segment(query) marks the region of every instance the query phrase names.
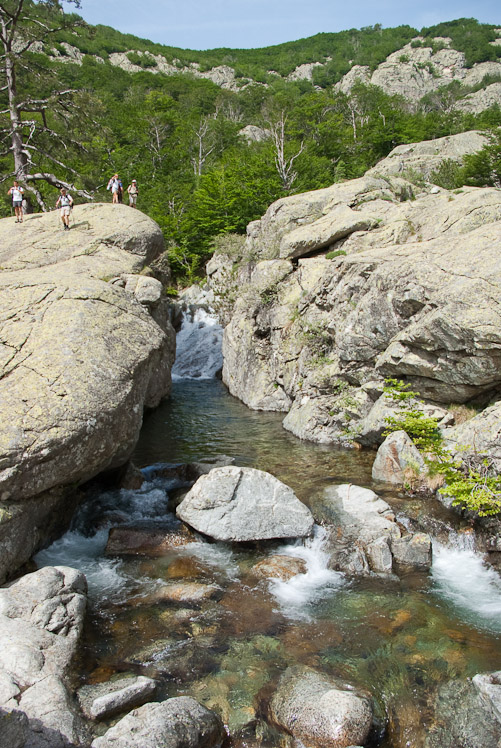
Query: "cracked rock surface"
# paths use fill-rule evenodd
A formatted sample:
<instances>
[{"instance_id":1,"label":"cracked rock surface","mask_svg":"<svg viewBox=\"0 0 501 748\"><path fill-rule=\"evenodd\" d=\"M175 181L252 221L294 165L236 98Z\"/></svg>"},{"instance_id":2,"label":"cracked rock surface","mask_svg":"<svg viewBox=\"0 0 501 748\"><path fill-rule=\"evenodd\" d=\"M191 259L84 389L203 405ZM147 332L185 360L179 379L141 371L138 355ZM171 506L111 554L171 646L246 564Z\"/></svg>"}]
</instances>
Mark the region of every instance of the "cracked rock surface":
<instances>
[{"instance_id":1,"label":"cracked rock surface","mask_svg":"<svg viewBox=\"0 0 501 748\"><path fill-rule=\"evenodd\" d=\"M0 540L4 549L0 563L0 580L22 563L46 540L47 524L56 512L71 514L70 499L60 488L77 485L102 471L123 464L136 443L144 406L154 406L170 391L170 373L175 351L175 334L163 311L163 299L148 296L147 303L134 291L108 282L119 274L137 274L164 249L160 228L143 214L122 205L76 205L70 232L62 231L58 214L28 215L22 225L16 225L13 218L0 220L0 398L2 417L0 428Z\"/></svg>"}]
</instances>

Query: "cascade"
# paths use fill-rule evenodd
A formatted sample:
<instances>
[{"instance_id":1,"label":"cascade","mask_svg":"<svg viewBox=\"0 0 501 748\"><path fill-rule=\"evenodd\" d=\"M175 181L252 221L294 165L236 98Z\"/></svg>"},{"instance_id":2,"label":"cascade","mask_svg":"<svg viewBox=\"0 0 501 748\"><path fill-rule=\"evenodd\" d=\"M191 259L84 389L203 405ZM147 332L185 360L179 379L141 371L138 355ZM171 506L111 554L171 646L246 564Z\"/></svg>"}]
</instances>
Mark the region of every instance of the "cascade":
<instances>
[{"instance_id":1,"label":"cascade","mask_svg":"<svg viewBox=\"0 0 501 748\"><path fill-rule=\"evenodd\" d=\"M218 323L215 317L201 307L191 311L183 312L182 324L176 339L177 352L172 374L174 380L195 379L212 379L222 367L223 362L222 351L222 343L223 329Z\"/></svg>"}]
</instances>

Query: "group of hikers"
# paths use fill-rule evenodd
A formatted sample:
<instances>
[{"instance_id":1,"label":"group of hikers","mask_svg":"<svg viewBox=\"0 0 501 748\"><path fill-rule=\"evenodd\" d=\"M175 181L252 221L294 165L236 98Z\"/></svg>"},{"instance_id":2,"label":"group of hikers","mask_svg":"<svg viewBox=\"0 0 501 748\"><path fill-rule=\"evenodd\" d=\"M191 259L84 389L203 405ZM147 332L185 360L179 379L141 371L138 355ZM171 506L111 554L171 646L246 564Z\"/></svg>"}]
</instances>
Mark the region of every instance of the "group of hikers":
<instances>
[{"instance_id":1,"label":"group of hikers","mask_svg":"<svg viewBox=\"0 0 501 748\"><path fill-rule=\"evenodd\" d=\"M55 207L60 209L60 214L64 230L69 230L69 226L70 216L74 201L72 197L64 187L60 189L60 194L56 202ZM14 180L13 185L8 191L7 194L12 197L12 204L16 218L15 223L22 223L24 214L23 208L24 190L17 180ZM122 203L123 191L123 186L118 174L114 174L109 181L107 186L107 190L111 190L113 204ZM127 188L127 192L129 196L129 207L136 208L138 193L137 181L134 178L131 183Z\"/></svg>"}]
</instances>

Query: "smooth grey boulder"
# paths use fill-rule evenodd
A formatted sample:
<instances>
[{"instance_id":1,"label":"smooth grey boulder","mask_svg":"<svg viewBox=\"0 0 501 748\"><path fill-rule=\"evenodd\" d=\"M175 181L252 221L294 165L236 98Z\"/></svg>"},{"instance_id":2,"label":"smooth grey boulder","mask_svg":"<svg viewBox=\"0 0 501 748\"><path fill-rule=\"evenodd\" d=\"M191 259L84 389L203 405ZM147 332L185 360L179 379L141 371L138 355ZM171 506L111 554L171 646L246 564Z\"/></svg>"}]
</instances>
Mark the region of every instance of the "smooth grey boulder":
<instances>
[{"instance_id":1,"label":"smooth grey boulder","mask_svg":"<svg viewBox=\"0 0 501 748\"><path fill-rule=\"evenodd\" d=\"M432 561L432 546L430 536L426 533L409 534L399 539L393 539L391 543L391 550L394 560L400 565L418 568L430 568Z\"/></svg>"},{"instance_id":2,"label":"smooth grey boulder","mask_svg":"<svg viewBox=\"0 0 501 748\"><path fill-rule=\"evenodd\" d=\"M284 728L309 748L347 748L356 744L364 744L370 731L373 719L373 709L369 697L357 692L351 687L333 680L309 668L301 666L294 666L286 670L279 682L269 708L270 717L278 725Z\"/></svg>"},{"instance_id":3,"label":"smooth grey boulder","mask_svg":"<svg viewBox=\"0 0 501 748\"><path fill-rule=\"evenodd\" d=\"M132 711L102 736L92 742L91 748L215 748L221 744L225 736L224 727L219 717L189 697L176 697L160 703L150 703Z\"/></svg>"},{"instance_id":4,"label":"smooth grey boulder","mask_svg":"<svg viewBox=\"0 0 501 748\"><path fill-rule=\"evenodd\" d=\"M0 220L0 400L3 408L0 429L0 543L5 550L0 559L0 582L31 556L46 541L62 531L70 518L76 502L75 486L105 470L123 465L137 442L144 408L156 406L170 391L176 336L158 296L159 282L137 274L164 249L162 233L153 220L125 205L77 205L71 232L62 232L52 213L27 216L20 232L12 219ZM132 274L135 294L107 281L124 273Z\"/></svg>"},{"instance_id":5,"label":"smooth grey boulder","mask_svg":"<svg viewBox=\"0 0 501 748\"><path fill-rule=\"evenodd\" d=\"M94 720L107 718L139 706L149 701L156 689L157 684L153 679L142 676L135 676L131 674L129 677L118 678L108 682L94 685L84 686L78 690L78 697L82 710L87 717Z\"/></svg>"},{"instance_id":6,"label":"smooth grey boulder","mask_svg":"<svg viewBox=\"0 0 501 748\"><path fill-rule=\"evenodd\" d=\"M401 430L388 435L378 450L372 468L372 476L374 480L399 485L412 481L420 475L426 472L424 459L406 432Z\"/></svg>"},{"instance_id":7,"label":"smooth grey boulder","mask_svg":"<svg viewBox=\"0 0 501 748\"><path fill-rule=\"evenodd\" d=\"M209 474L200 477L176 510L177 516L196 530L217 540L235 542L241 542L282 538L305 537L312 532L314 521L310 511L295 495L292 490L269 473L250 468L227 466L213 469Z\"/></svg>"}]
</instances>

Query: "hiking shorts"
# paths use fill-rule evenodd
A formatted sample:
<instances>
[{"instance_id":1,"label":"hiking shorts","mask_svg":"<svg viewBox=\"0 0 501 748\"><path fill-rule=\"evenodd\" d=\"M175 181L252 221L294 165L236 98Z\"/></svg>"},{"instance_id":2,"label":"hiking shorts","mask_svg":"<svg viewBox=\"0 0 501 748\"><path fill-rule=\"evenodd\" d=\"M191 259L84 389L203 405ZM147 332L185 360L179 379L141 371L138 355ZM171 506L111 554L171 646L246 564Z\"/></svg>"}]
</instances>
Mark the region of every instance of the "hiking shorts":
<instances>
[{"instance_id":1,"label":"hiking shorts","mask_svg":"<svg viewBox=\"0 0 501 748\"><path fill-rule=\"evenodd\" d=\"M129 195L129 206L136 205L137 197L137 195L131 195L133 194Z\"/></svg>"},{"instance_id":2,"label":"hiking shorts","mask_svg":"<svg viewBox=\"0 0 501 748\"><path fill-rule=\"evenodd\" d=\"M70 210L71 210L70 206L62 206L61 209L61 216L69 216L70 214Z\"/></svg>"},{"instance_id":3,"label":"hiking shorts","mask_svg":"<svg viewBox=\"0 0 501 748\"><path fill-rule=\"evenodd\" d=\"M22 200L14 200L13 202L13 206L14 208L18 208L22 207Z\"/></svg>"}]
</instances>

